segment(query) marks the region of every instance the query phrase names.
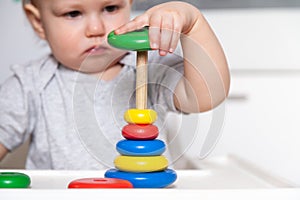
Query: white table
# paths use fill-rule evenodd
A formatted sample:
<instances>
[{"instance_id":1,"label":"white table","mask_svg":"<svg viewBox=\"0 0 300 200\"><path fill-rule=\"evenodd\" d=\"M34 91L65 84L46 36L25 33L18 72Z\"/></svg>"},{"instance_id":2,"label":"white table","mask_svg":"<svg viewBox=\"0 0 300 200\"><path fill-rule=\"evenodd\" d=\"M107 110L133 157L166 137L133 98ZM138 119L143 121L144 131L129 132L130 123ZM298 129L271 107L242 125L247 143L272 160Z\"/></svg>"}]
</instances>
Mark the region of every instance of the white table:
<instances>
[{"instance_id":1,"label":"white table","mask_svg":"<svg viewBox=\"0 0 300 200\"><path fill-rule=\"evenodd\" d=\"M229 199L227 198L236 199L296 199L300 197L300 190L293 188L292 184L271 175L256 167L252 164L244 161L234 156L228 156L209 159L204 161L196 160L190 160L190 166L193 166L194 170L177 170L178 179L172 186L162 189L67 189L68 183L75 179L92 177L95 178L103 177L105 171L62 171L48 170L44 171L16 170L1 170L4 171L16 171L25 173L31 177L31 187L28 189L0 189L0 199L28 199L32 200L37 199L81 199L89 198L96 199L118 198L123 199L177 199L181 198L190 199Z\"/></svg>"}]
</instances>

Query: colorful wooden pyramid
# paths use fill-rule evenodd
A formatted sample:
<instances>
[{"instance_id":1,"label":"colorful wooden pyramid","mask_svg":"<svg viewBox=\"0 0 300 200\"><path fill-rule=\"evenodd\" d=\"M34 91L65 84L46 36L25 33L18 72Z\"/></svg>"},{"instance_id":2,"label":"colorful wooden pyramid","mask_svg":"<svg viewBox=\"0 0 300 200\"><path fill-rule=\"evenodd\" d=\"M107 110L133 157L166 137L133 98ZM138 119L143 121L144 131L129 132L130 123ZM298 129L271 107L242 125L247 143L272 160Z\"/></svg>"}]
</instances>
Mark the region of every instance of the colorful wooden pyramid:
<instances>
[{"instance_id":1,"label":"colorful wooden pyramid","mask_svg":"<svg viewBox=\"0 0 300 200\"><path fill-rule=\"evenodd\" d=\"M123 179L131 182L134 188L163 188L169 186L177 179L177 175L175 171L171 169L168 169L168 159L162 155L166 149L166 145L163 141L156 139L159 134L159 130L154 124L157 118L157 113L153 110L147 108L147 74L148 50L151 50L149 43L148 28L143 28L143 29L120 35L115 35L113 31L109 34L108 39L109 44L117 48L129 50L137 51L137 63L136 86L136 109L130 109L125 112L124 117L125 120L128 124L122 128L122 134L125 139L118 142L116 148L120 155L114 160L115 169L110 169L106 171L105 176L107 178L114 178Z\"/></svg>"}]
</instances>

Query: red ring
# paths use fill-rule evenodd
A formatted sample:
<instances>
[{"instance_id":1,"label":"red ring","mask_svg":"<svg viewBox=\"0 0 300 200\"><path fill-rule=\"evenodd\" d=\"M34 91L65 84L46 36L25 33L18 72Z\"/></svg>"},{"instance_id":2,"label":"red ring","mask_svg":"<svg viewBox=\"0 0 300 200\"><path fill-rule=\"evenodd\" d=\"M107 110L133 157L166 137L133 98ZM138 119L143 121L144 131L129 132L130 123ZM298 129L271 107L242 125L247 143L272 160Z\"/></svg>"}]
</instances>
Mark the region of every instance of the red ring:
<instances>
[{"instance_id":1,"label":"red ring","mask_svg":"<svg viewBox=\"0 0 300 200\"><path fill-rule=\"evenodd\" d=\"M68 188L72 189L77 188L77 189L84 188L133 188L133 185L129 181L121 179L113 178L84 178L82 179L76 179L69 183Z\"/></svg>"},{"instance_id":2,"label":"red ring","mask_svg":"<svg viewBox=\"0 0 300 200\"><path fill-rule=\"evenodd\" d=\"M129 124L125 126L124 126L122 130L122 133L123 137L129 140L153 140L158 137L159 131L157 127L157 126L150 124L145 125L137 124Z\"/></svg>"}]
</instances>

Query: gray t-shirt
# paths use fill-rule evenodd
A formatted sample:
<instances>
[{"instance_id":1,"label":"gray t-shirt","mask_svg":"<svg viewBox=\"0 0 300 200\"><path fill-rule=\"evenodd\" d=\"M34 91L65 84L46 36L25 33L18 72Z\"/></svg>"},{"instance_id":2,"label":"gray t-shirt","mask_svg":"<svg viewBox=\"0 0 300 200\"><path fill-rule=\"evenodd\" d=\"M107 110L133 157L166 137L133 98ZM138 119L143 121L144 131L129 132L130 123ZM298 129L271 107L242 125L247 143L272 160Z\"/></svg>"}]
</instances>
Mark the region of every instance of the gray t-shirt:
<instances>
[{"instance_id":1,"label":"gray t-shirt","mask_svg":"<svg viewBox=\"0 0 300 200\"><path fill-rule=\"evenodd\" d=\"M58 63L51 55L28 64L13 67L13 76L6 80L0 88L0 142L8 149L12 151L19 146L29 138L31 141L26 165L26 169L40 169L97 170L113 167L113 161L118 154L114 145L120 140L124 139L121 134L121 128L127 124L123 118L124 112L130 108L135 108L135 53L131 52L120 61L124 66L116 78L110 81L104 81L92 76L65 68ZM148 81L148 107L157 111L158 119L155 123L159 128L160 134L159 138L165 140L164 129L164 122L167 111L176 111L173 102L173 92L183 72L183 61L181 55L171 54L161 58L157 52L149 52Z\"/></svg>"}]
</instances>

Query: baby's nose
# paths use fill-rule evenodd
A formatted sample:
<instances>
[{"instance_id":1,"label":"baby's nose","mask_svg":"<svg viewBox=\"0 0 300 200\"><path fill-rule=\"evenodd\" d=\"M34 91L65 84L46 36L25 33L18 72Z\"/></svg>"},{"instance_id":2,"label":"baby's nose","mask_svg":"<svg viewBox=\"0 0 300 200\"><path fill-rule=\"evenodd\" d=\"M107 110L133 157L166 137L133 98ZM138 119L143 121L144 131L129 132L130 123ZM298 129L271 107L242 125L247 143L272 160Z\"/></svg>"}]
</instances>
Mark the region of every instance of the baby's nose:
<instances>
[{"instance_id":1,"label":"baby's nose","mask_svg":"<svg viewBox=\"0 0 300 200\"><path fill-rule=\"evenodd\" d=\"M87 22L86 33L87 37L101 37L105 36L106 33L104 21L102 20L100 16L93 16L89 18Z\"/></svg>"}]
</instances>

